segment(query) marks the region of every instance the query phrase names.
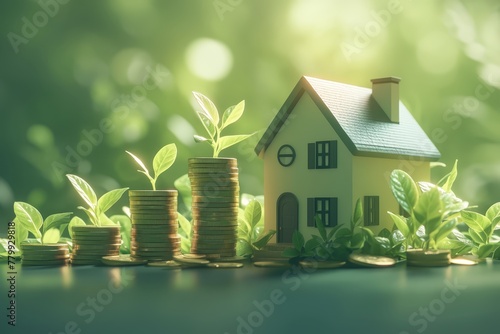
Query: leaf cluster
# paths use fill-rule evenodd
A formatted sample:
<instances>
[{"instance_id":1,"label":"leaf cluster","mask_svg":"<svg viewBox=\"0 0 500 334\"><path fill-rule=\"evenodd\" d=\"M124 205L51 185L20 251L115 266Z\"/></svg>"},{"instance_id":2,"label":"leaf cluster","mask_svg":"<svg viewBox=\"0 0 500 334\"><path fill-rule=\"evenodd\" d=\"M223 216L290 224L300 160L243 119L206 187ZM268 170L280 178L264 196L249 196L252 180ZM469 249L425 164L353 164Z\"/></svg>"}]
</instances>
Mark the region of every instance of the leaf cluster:
<instances>
[{"instance_id":1,"label":"leaf cluster","mask_svg":"<svg viewBox=\"0 0 500 334\"><path fill-rule=\"evenodd\" d=\"M142 169L136 170L143 174L147 177L151 184L153 190L156 190L156 182L159 176L160 175L171 167L175 161L177 156L177 148L175 144L168 144L161 148L155 155L153 159L153 169L154 175L152 176L143 162L137 156L127 150L126 153L130 155L140 167Z\"/></svg>"},{"instance_id":2,"label":"leaf cluster","mask_svg":"<svg viewBox=\"0 0 500 334\"><path fill-rule=\"evenodd\" d=\"M227 108L221 117L217 108L213 102L209 98L202 94L197 92L193 92L195 99L201 108L197 112L198 118L199 118L209 137L206 137L195 135L194 138L197 143L206 142L213 148L213 157L218 157L221 151L238 143L252 136L254 134L244 135L236 135L222 136L221 133L225 128L239 120L243 114L245 107L245 102L244 100L234 106Z\"/></svg>"},{"instance_id":3,"label":"leaf cluster","mask_svg":"<svg viewBox=\"0 0 500 334\"><path fill-rule=\"evenodd\" d=\"M447 242L447 238L456 226L460 217L460 213L468 207L469 203L456 197L451 189L457 176L457 161L450 172L442 178L436 185L428 182L422 182L416 183L409 174L401 170L395 170L391 173L390 182L392 192L397 201L407 214L403 216L388 212L397 228L406 240L406 247L429 249L439 249L441 244Z\"/></svg>"},{"instance_id":4,"label":"leaf cluster","mask_svg":"<svg viewBox=\"0 0 500 334\"><path fill-rule=\"evenodd\" d=\"M67 177L76 191L88 206L89 207L78 206L78 208L84 211L92 224L96 226L111 225L115 225L115 223L107 217L105 213L117 202L128 189L126 188L115 189L108 192L99 198L97 198L96 194L90 185L83 179L78 176L71 174L66 174ZM85 225L85 223L80 217L74 217L70 222L70 235L71 233L71 227L77 225Z\"/></svg>"},{"instance_id":5,"label":"leaf cluster","mask_svg":"<svg viewBox=\"0 0 500 334\"><path fill-rule=\"evenodd\" d=\"M31 233L41 244L55 243L59 242L63 233L68 226L72 213L73 212L68 212L53 214L44 219L39 211L33 206L24 202L14 202L14 208L16 228L16 244L19 245L28 238L28 233Z\"/></svg>"}]
</instances>

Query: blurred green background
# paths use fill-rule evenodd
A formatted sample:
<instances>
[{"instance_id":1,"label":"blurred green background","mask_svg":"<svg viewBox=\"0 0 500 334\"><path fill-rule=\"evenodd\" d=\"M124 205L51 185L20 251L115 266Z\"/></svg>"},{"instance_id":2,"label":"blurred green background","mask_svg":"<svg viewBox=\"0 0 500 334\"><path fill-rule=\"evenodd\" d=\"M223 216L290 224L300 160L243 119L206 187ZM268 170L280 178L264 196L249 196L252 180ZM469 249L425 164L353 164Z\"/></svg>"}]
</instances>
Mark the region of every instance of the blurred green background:
<instances>
[{"instance_id":1,"label":"blurred green background","mask_svg":"<svg viewBox=\"0 0 500 334\"><path fill-rule=\"evenodd\" d=\"M199 91L210 97L221 110L246 99L246 112L241 121L228 129L228 133L247 133L265 129L300 77L306 75L368 87L372 78L391 75L401 77L401 98L442 152L442 161L449 165L459 158L459 176L455 189L457 194L483 209L500 199L500 93L500 3L496 0L473 1L305 0L202 0L181 1L137 0L75 1L57 0L26 1L2 1L0 5L0 30L3 36L0 51L0 150L0 220L3 224L13 217L12 204L14 200L27 202L39 208L44 216L57 212L74 211L81 204L63 174L76 173L89 181L99 195L112 188L128 186L134 189L149 189L149 184L124 151L128 149L149 162L161 146L175 141L179 149L178 160L167 174L160 177L159 188L172 188L175 179L187 172L187 158L211 154L208 146L193 143L192 134L203 131L194 112L191 91ZM222 156L236 156L239 161L242 192L261 194L263 187L263 163L252 153L258 136L224 152ZM434 171L435 180L444 173L443 169ZM119 213L120 206L111 209Z\"/></svg>"}]
</instances>

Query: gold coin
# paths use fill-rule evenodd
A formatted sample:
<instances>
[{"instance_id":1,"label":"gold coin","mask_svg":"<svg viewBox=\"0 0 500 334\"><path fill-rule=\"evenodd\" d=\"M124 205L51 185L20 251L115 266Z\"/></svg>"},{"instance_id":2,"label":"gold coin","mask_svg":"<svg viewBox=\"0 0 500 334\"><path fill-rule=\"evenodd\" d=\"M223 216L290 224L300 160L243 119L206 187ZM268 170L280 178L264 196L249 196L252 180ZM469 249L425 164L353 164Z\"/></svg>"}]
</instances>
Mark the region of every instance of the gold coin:
<instances>
[{"instance_id":1,"label":"gold coin","mask_svg":"<svg viewBox=\"0 0 500 334\"><path fill-rule=\"evenodd\" d=\"M288 262L282 261L258 261L253 263L256 267L275 268L286 268L290 267L290 264Z\"/></svg>"},{"instance_id":2,"label":"gold coin","mask_svg":"<svg viewBox=\"0 0 500 334\"><path fill-rule=\"evenodd\" d=\"M183 263L192 264L205 265L210 263L211 262L205 259L195 258L187 258L181 255L177 255L179 256L174 256L175 261Z\"/></svg>"},{"instance_id":3,"label":"gold coin","mask_svg":"<svg viewBox=\"0 0 500 334\"><path fill-rule=\"evenodd\" d=\"M220 257L212 259L211 261L216 262L235 262L244 261L248 258L246 258L242 256L233 256L229 257Z\"/></svg>"},{"instance_id":4,"label":"gold coin","mask_svg":"<svg viewBox=\"0 0 500 334\"><path fill-rule=\"evenodd\" d=\"M134 258L133 258L129 255L119 255L117 256L106 256L102 257L102 262L107 265L112 266L123 266L142 265L147 263L147 261L146 260L142 260Z\"/></svg>"},{"instance_id":5,"label":"gold coin","mask_svg":"<svg viewBox=\"0 0 500 334\"><path fill-rule=\"evenodd\" d=\"M129 197L141 196L154 197L177 197L179 191L175 190L129 190Z\"/></svg>"},{"instance_id":6,"label":"gold coin","mask_svg":"<svg viewBox=\"0 0 500 334\"><path fill-rule=\"evenodd\" d=\"M299 263L303 268L314 269L332 269L341 267L345 265L345 262L337 261L310 261L304 260L306 261L300 261Z\"/></svg>"},{"instance_id":7,"label":"gold coin","mask_svg":"<svg viewBox=\"0 0 500 334\"><path fill-rule=\"evenodd\" d=\"M207 264L207 267L212 268L227 269L238 268L242 268L243 266L243 264L241 263L225 262L222 262L218 263L211 263Z\"/></svg>"},{"instance_id":8,"label":"gold coin","mask_svg":"<svg viewBox=\"0 0 500 334\"><path fill-rule=\"evenodd\" d=\"M382 256L375 256L363 254L357 254L351 253L349 257L349 261L355 264L368 267L385 267L392 266L396 264L395 260L391 258Z\"/></svg>"},{"instance_id":9,"label":"gold coin","mask_svg":"<svg viewBox=\"0 0 500 334\"><path fill-rule=\"evenodd\" d=\"M187 259L204 259L207 257L204 255L188 253L187 254L183 254L183 257Z\"/></svg>"},{"instance_id":10,"label":"gold coin","mask_svg":"<svg viewBox=\"0 0 500 334\"><path fill-rule=\"evenodd\" d=\"M169 260L165 261L149 261L147 264L147 266L156 267L163 267L169 269L179 269L183 268L183 265L175 261Z\"/></svg>"}]
</instances>

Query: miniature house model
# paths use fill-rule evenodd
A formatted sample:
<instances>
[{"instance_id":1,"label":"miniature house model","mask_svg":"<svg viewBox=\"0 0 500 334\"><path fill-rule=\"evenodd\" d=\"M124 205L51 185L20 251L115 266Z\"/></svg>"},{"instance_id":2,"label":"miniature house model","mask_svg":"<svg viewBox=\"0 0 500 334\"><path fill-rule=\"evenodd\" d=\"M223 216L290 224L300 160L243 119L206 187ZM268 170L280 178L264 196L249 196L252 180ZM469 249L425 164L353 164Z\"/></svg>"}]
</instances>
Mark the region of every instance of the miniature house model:
<instances>
[{"instance_id":1,"label":"miniature house model","mask_svg":"<svg viewBox=\"0 0 500 334\"><path fill-rule=\"evenodd\" d=\"M255 151L264 161L265 229L275 229L278 243L291 242L294 231L299 230L307 238L316 233L314 217L318 214L327 228L340 224L349 224L356 201L362 198L364 213L364 224L377 232L385 227L391 229L393 224L386 211L398 213L400 209L390 190L389 175L395 169L402 169L418 180L430 180L430 161L440 159L440 153L404 105L399 99L399 79L392 77L372 79L372 89L307 77L302 77L256 146Z\"/></svg>"}]
</instances>

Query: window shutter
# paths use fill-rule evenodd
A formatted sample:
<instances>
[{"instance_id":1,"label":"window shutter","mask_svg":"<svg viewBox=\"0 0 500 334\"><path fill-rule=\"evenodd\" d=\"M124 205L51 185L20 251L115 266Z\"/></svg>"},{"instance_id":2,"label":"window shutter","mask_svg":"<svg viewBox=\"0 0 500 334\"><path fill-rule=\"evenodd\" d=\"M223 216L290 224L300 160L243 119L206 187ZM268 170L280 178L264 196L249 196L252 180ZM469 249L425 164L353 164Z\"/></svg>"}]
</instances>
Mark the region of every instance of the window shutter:
<instances>
[{"instance_id":1,"label":"window shutter","mask_svg":"<svg viewBox=\"0 0 500 334\"><path fill-rule=\"evenodd\" d=\"M316 144L314 143L309 143L308 146L308 169L315 169L316 167Z\"/></svg>"},{"instance_id":2,"label":"window shutter","mask_svg":"<svg viewBox=\"0 0 500 334\"><path fill-rule=\"evenodd\" d=\"M373 196L373 225L379 225L379 196Z\"/></svg>"},{"instance_id":3,"label":"window shutter","mask_svg":"<svg viewBox=\"0 0 500 334\"><path fill-rule=\"evenodd\" d=\"M365 226L370 226L371 224L370 205L370 197L368 196L364 196L363 205L364 227Z\"/></svg>"},{"instance_id":4,"label":"window shutter","mask_svg":"<svg viewBox=\"0 0 500 334\"><path fill-rule=\"evenodd\" d=\"M315 202L314 198L307 198L307 226L314 227L315 227L315 219L314 221L315 213Z\"/></svg>"},{"instance_id":5,"label":"window shutter","mask_svg":"<svg viewBox=\"0 0 500 334\"><path fill-rule=\"evenodd\" d=\"M337 168L337 141L330 141L329 144L329 164L330 168Z\"/></svg>"},{"instance_id":6,"label":"window shutter","mask_svg":"<svg viewBox=\"0 0 500 334\"><path fill-rule=\"evenodd\" d=\"M338 198L330 198L330 225L328 226L332 227L337 226L338 222Z\"/></svg>"}]
</instances>

